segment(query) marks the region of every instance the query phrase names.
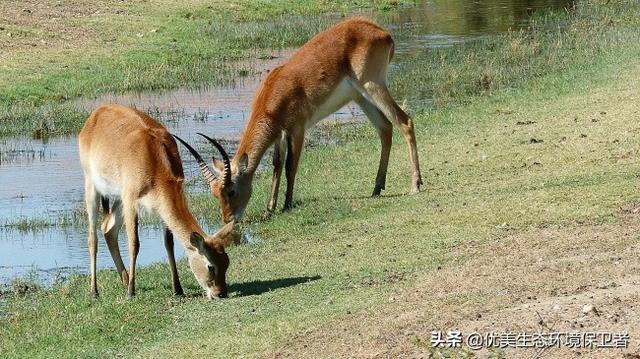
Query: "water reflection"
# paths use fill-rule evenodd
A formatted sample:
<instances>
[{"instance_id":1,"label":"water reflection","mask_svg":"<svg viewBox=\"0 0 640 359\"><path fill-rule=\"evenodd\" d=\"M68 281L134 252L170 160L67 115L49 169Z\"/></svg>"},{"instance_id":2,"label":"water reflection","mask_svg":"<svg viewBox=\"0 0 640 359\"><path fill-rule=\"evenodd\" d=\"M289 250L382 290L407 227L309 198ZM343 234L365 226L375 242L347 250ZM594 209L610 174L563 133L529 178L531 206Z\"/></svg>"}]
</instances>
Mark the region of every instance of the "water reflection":
<instances>
[{"instance_id":1,"label":"water reflection","mask_svg":"<svg viewBox=\"0 0 640 359\"><path fill-rule=\"evenodd\" d=\"M388 16L391 29L401 26L413 28L415 34L440 34L463 37L477 35L496 34L523 27L527 25L532 14L541 9L562 8L571 8L575 2L571 0L480 0L471 1L463 0L433 0L419 4L415 7L404 8L392 13Z\"/></svg>"}]
</instances>

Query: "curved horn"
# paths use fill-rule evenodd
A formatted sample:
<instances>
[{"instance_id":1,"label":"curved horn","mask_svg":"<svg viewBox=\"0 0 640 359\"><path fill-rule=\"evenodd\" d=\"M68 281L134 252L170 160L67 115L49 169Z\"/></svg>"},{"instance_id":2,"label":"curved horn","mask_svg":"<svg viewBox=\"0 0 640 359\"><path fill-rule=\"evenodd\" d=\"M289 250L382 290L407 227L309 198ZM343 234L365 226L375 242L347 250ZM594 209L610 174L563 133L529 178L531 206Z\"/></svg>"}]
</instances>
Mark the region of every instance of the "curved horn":
<instances>
[{"instance_id":1,"label":"curved horn","mask_svg":"<svg viewBox=\"0 0 640 359\"><path fill-rule=\"evenodd\" d=\"M222 175L223 177L223 184L229 184L231 181L231 166L230 161L228 155L222 146L215 140L201 133L197 133L212 143L221 154L223 158L224 166L224 170Z\"/></svg>"},{"instance_id":2,"label":"curved horn","mask_svg":"<svg viewBox=\"0 0 640 359\"><path fill-rule=\"evenodd\" d=\"M193 148L186 142L177 136L172 134L171 135L184 145L195 158L200 168L202 173L206 180L210 183L215 180L215 177L206 163L195 149Z\"/></svg>"}]
</instances>

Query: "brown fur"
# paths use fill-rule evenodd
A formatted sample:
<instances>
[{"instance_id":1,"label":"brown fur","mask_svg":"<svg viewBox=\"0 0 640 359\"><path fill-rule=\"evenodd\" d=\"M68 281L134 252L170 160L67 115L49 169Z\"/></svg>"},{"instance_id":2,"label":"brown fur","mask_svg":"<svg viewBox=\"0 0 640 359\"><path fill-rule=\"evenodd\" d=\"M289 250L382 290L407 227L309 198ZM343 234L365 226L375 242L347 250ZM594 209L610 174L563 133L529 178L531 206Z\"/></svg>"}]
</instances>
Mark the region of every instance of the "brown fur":
<instances>
[{"instance_id":1,"label":"brown fur","mask_svg":"<svg viewBox=\"0 0 640 359\"><path fill-rule=\"evenodd\" d=\"M383 145L373 195L379 195L385 184L392 134L392 122L399 126L409 147L412 170L412 193L417 193L422 182L420 173L413 121L393 100L386 86L386 73L388 63L393 56L394 44L390 34L382 27L365 18L353 18L344 21L316 35L302 47L283 65L274 69L261 83L253 103L251 114L232 164L232 183L223 188L219 180L212 183L212 193L220 200L223 219L227 222L241 219L251 193L251 184L255 170L268 147L275 144L273 187L267 210L272 212L276 206L281 171L284 163L287 175L287 187L284 208L289 209L292 203L293 184L304 141L305 130L317 121L352 100L359 104L378 132ZM226 191L231 191L235 196L228 196ZM220 163L213 164L221 170ZM246 159L246 167L240 162ZM285 148L288 153L284 162Z\"/></svg>"},{"instance_id":2,"label":"brown fur","mask_svg":"<svg viewBox=\"0 0 640 359\"><path fill-rule=\"evenodd\" d=\"M88 241L91 258L91 293L97 296L96 269L96 242L97 202L101 197L105 216L102 226L113 259L130 296L135 295L135 265L139 247L137 228L139 207L146 207L159 214L166 225L165 242L170 262L175 294L182 294L173 253L173 236L175 235L185 248L194 274L209 296L226 296L225 274L229 261L224 249L228 237L232 235L233 223L213 236L207 236L189 211L183 187L184 174L176 143L170 133L160 124L142 112L121 105L106 105L98 108L89 117L79 135L80 158L85 178L85 194L89 223L89 236ZM128 274L124 268L117 243L117 236L123 220L126 228L129 243L130 263ZM109 198L114 200L113 206L109 208Z\"/></svg>"}]
</instances>

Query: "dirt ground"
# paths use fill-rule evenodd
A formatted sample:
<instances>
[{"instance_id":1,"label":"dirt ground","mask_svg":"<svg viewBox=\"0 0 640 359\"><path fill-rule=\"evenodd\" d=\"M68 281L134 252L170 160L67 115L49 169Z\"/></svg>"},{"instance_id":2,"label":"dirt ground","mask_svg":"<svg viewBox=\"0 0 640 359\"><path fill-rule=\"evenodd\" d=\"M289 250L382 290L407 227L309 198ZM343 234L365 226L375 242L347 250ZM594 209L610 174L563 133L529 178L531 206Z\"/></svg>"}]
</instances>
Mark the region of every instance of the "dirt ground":
<instances>
[{"instance_id":1,"label":"dirt ground","mask_svg":"<svg viewBox=\"0 0 640 359\"><path fill-rule=\"evenodd\" d=\"M85 45L97 35L86 26L87 19L101 15L104 11L110 11L107 2L91 4L85 1L36 1L32 0L22 1L9 0L0 2L0 43L0 49L9 50L23 50L35 48L74 48Z\"/></svg>"},{"instance_id":2,"label":"dirt ground","mask_svg":"<svg viewBox=\"0 0 640 359\"><path fill-rule=\"evenodd\" d=\"M640 261L638 257L638 231L640 227L640 207L621 208L624 218L617 224L572 226L556 228L536 228L524 234L507 235L487 243L466 243L456 254L456 263L420 278L415 287L389 298L389 304L381 311L356 313L297 335L271 356L284 357L439 358L431 347L431 331L458 330L464 335L474 332L482 334L491 333L613 332L627 332L631 335L627 349L570 349L564 346L540 351L522 348L506 349L499 355L486 349L478 350L440 351L453 357L566 358L639 358L640 313L637 309L640 293ZM585 314L586 306L593 306L594 310Z\"/></svg>"}]
</instances>

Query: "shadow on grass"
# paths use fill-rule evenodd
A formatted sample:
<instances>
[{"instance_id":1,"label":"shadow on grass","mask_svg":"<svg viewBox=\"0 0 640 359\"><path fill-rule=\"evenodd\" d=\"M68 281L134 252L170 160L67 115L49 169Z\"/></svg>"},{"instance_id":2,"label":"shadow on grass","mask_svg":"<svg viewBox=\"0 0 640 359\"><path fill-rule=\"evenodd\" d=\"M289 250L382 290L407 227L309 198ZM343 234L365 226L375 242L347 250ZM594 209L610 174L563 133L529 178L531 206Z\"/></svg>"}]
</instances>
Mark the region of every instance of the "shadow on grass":
<instances>
[{"instance_id":1,"label":"shadow on grass","mask_svg":"<svg viewBox=\"0 0 640 359\"><path fill-rule=\"evenodd\" d=\"M294 277L270 280L262 281L255 281L233 284L229 288L229 293L235 293L235 297L258 295L274 290L282 288L285 288L321 279L320 276L306 276L302 277Z\"/></svg>"}]
</instances>

